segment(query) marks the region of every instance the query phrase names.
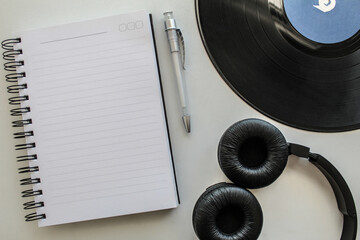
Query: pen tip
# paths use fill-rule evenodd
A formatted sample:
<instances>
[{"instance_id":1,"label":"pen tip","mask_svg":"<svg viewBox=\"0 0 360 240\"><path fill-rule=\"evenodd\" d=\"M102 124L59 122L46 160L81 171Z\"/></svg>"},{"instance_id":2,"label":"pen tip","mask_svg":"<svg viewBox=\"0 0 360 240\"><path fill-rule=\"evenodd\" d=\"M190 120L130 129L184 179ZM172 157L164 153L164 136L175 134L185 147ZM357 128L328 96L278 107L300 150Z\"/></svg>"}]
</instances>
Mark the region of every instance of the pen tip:
<instances>
[{"instance_id":1,"label":"pen tip","mask_svg":"<svg viewBox=\"0 0 360 240\"><path fill-rule=\"evenodd\" d=\"M190 115L185 115L182 117L185 129L189 134L191 131L190 119Z\"/></svg>"}]
</instances>

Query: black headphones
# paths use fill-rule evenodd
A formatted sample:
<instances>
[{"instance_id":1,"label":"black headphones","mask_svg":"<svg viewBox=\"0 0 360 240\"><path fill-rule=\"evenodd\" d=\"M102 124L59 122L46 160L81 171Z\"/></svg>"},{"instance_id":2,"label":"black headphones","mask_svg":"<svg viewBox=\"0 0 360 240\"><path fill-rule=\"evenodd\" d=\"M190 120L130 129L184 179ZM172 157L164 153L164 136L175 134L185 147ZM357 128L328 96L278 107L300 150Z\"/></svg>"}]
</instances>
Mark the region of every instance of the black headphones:
<instances>
[{"instance_id":1,"label":"black headphones","mask_svg":"<svg viewBox=\"0 0 360 240\"><path fill-rule=\"evenodd\" d=\"M218 149L218 158L219 164L224 173L234 184L226 183L216 184L208 188L199 198L194 208L193 215L193 225L198 238L202 240L238 240L243 239L250 240L257 239L261 232L263 221L262 211L259 203L253 194L244 188L258 188L266 186L275 181L284 170L289 155L293 154L299 157L308 158L325 176L329 182L335 194L339 210L344 217L341 240L355 240L357 229L357 217L355 205L350 189L338 170L327 160L319 154L311 153L309 148L297 144L287 143L283 135L276 127L265 121L258 119L247 119L238 122L229 127L222 136Z\"/></svg>"}]
</instances>

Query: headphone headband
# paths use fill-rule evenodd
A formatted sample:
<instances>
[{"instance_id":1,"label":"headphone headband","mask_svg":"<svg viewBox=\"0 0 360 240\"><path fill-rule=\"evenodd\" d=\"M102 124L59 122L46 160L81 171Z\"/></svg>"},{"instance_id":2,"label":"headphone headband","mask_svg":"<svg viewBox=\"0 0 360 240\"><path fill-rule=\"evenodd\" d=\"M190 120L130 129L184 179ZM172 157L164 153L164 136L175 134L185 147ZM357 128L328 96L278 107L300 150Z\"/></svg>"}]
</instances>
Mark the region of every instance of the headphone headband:
<instances>
[{"instance_id":1,"label":"headphone headband","mask_svg":"<svg viewBox=\"0 0 360 240\"><path fill-rule=\"evenodd\" d=\"M357 224L357 217L355 205L350 189L342 176L338 170L325 158L319 154L311 153L309 148L298 144L289 143L289 155L291 154L295 155L299 157L308 158L311 163L319 169L326 178L330 184L334 192L337 202L338 207L340 211L344 217L343 229L342 234L340 240L356 240Z\"/></svg>"}]
</instances>

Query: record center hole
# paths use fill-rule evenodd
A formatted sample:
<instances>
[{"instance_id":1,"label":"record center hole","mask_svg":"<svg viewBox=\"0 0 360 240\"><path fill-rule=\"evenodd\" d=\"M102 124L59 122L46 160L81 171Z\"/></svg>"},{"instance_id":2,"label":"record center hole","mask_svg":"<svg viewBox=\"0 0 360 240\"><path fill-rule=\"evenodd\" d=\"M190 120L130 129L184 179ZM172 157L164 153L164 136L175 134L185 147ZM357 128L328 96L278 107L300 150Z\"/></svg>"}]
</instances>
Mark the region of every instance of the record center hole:
<instances>
[{"instance_id":1,"label":"record center hole","mask_svg":"<svg viewBox=\"0 0 360 240\"><path fill-rule=\"evenodd\" d=\"M234 205L230 205L220 210L220 211L216 217L216 225L220 231L225 232L223 233L230 234L236 232L244 224L244 215L242 209Z\"/></svg>"},{"instance_id":2,"label":"record center hole","mask_svg":"<svg viewBox=\"0 0 360 240\"><path fill-rule=\"evenodd\" d=\"M267 152L267 148L264 140L258 137L251 137L253 138L246 139L240 147L239 152L239 159L240 163L247 167L251 168L255 168L260 166L264 163L268 156Z\"/></svg>"}]
</instances>

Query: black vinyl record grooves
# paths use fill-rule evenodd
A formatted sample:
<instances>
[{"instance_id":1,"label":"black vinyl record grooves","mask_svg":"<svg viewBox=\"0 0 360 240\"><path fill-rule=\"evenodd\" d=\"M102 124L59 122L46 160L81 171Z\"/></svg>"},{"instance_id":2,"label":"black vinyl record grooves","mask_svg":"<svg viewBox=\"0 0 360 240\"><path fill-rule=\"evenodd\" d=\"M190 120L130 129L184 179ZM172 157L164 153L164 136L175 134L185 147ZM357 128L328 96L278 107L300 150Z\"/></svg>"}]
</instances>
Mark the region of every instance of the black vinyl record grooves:
<instances>
[{"instance_id":1,"label":"black vinyl record grooves","mask_svg":"<svg viewBox=\"0 0 360 240\"><path fill-rule=\"evenodd\" d=\"M209 56L220 75L225 81L243 100L262 113L282 123L305 130L324 132L336 132L352 130L360 128L360 39L359 4L357 0L344 2L349 5L343 7L344 3L339 1L328 10L326 1L316 0L320 6L313 5L312 0L309 12L314 15L314 32L319 33L315 25L320 26L325 16L334 21L336 34L328 33L332 29L332 25L316 36L306 32L306 24L309 24L309 16L299 17L290 7L297 8L296 4L303 4L310 1L290 0L195 0L198 24L202 39ZM348 9L348 14L341 17L341 23L336 17L336 11L344 11ZM305 30L298 26L298 19L290 20L294 16L304 20ZM343 33L342 28L352 23L350 31ZM330 36L329 41L322 39L326 34ZM329 0L330 7L336 0ZM286 4L291 5L288 9Z\"/></svg>"}]
</instances>

